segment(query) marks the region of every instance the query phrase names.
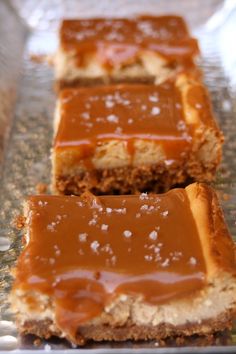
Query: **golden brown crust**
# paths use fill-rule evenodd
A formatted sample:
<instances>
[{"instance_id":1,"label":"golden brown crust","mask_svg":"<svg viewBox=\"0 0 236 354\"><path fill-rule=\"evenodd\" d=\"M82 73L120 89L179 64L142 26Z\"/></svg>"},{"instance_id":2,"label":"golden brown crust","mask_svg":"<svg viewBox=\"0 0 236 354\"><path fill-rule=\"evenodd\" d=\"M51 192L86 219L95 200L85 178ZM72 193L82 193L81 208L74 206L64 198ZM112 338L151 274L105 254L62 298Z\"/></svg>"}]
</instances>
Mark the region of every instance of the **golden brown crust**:
<instances>
[{"instance_id":1,"label":"golden brown crust","mask_svg":"<svg viewBox=\"0 0 236 354\"><path fill-rule=\"evenodd\" d=\"M236 267L236 259L234 250L235 246L224 219L223 212L221 208L215 191L210 187L204 184L195 183L185 188L188 195L192 212L199 232L199 236L201 240L205 258L207 261L207 271L209 279L215 275L219 270L230 272L231 274L235 274Z\"/></svg>"},{"instance_id":2,"label":"golden brown crust","mask_svg":"<svg viewBox=\"0 0 236 354\"><path fill-rule=\"evenodd\" d=\"M78 327L76 342L77 345L84 345L88 340L99 341L123 341L131 339L135 341L146 340L164 340L171 337L186 337L194 335L204 336L228 329L232 329L232 318L234 314L232 310L228 310L218 316L217 318L205 320L200 323L190 323L186 326L174 326L165 322L157 326L145 325L136 325L132 323L127 323L123 326L116 326L91 324ZM48 320L39 321L35 320L36 321L27 321L20 327L21 335L34 334L40 337L48 339L52 336L62 336L62 333L58 330L51 330L52 321Z\"/></svg>"}]
</instances>

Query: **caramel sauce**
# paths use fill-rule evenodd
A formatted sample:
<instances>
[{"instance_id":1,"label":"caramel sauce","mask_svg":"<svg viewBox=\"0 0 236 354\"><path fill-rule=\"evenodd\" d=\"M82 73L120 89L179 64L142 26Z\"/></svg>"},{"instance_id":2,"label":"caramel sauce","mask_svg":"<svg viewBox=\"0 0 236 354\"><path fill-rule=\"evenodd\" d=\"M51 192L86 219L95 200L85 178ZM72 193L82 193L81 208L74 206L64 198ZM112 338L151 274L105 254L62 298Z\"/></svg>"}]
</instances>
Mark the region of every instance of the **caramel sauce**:
<instances>
[{"instance_id":1,"label":"caramel sauce","mask_svg":"<svg viewBox=\"0 0 236 354\"><path fill-rule=\"evenodd\" d=\"M49 296L54 306L57 325L71 340L75 339L78 326L100 315L106 305L108 305L120 295L142 296L144 301L150 304L161 304L190 294L201 289L205 282L206 266L196 226L191 212L187 195L184 189L175 189L165 194L159 195L121 196L97 197L88 194L83 197L49 196L33 196L28 198L28 242L18 260L14 287L29 291L35 291Z\"/></svg>"},{"instance_id":2,"label":"caramel sauce","mask_svg":"<svg viewBox=\"0 0 236 354\"><path fill-rule=\"evenodd\" d=\"M125 141L128 152L132 158L136 150L134 145L136 140L142 140L151 141L161 145L167 159L179 159L182 154L190 151L192 139L190 129L185 123L185 120L180 93L173 82L167 82L159 86L151 85L116 85L88 88L71 89L63 90L60 95L60 122L54 144L56 149L77 148L80 153L79 155L81 160L92 158L97 145L110 140L121 140Z\"/></svg>"},{"instance_id":3,"label":"caramel sauce","mask_svg":"<svg viewBox=\"0 0 236 354\"><path fill-rule=\"evenodd\" d=\"M186 67L193 66L193 57L199 52L197 41L189 35L185 22L181 17L175 16L162 16L158 17L146 16L141 16L136 18L110 19L101 18L93 19L69 20L64 20L61 25L60 36L61 45L64 50L73 51L76 56L78 66L82 66L86 61L86 56L94 53L101 64L108 68L118 67L121 65L128 65L136 62L140 52L143 50L155 52L164 57L170 62L178 61L179 65L181 63Z\"/></svg>"}]
</instances>

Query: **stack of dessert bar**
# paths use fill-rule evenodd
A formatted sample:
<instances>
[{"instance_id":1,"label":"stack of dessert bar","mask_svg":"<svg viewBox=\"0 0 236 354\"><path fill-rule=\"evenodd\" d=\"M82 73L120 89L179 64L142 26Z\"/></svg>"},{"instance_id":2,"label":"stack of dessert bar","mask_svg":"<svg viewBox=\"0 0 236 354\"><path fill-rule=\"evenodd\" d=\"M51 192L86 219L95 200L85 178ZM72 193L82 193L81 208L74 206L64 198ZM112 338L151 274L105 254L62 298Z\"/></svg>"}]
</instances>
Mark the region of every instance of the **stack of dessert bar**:
<instances>
[{"instance_id":1,"label":"stack of dessert bar","mask_svg":"<svg viewBox=\"0 0 236 354\"><path fill-rule=\"evenodd\" d=\"M66 338L74 344L83 345L87 340L111 341L162 339L180 336L207 335L230 328L236 312L236 262L233 242L226 225L215 191L204 182L213 181L220 161L223 137L214 118L207 90L201 80L201 73L194 63L199 52L197 41L190 36L183 19L176 16L159 17L143 16L129 19L88 19L63 21L60 31L60 46L54 58L58 95L55 113L55 132L52 155L52 195L29 196L24 203L25 229L25 246L17 262L11 300L20 333L33 334L45 338L55 336ZM170 188L186 184L196 181L185 188Z\"/></svg>"}]
</instances>

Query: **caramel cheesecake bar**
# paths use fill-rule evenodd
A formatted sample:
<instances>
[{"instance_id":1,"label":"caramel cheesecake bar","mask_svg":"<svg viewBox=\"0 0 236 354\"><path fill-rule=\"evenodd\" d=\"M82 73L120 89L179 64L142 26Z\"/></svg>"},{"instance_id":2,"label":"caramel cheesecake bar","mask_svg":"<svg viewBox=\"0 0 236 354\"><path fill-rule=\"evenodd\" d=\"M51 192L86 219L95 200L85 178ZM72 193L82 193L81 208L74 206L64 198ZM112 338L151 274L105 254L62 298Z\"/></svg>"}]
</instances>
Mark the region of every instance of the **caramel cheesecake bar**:
<instances>
[{"instance_id":1,"label":"caramel cheesecake bar","mask_svg":"<svg viewBox=\"0 0 236 354\"><path fill-rule=\"evenodd\" d=\"M187 74L180 74L175 81L169 81L160 85L128 84L104 86L89 88L77 88L62 90L58 98L55 119L55 136L52 154L53 173L52 184L54 193L79 195L87 189L96 194L120 194L135 193L139 191L152 191L159 192L164 191L177 184L185 182L189 178L200 181L209 181L213 179L221 158L222 135L217 126L212 113L208 95L204 86Z\"/></svg>"},{"instance_id":2,"label":"caramel cheesecake bar","mask_svg":"<svg viewBox=\"0 0 236 354\"><path fill-rule=\"evenodd\" d=\"M215 192L208 186L195 183L184 189L174 189L164 194L159 195L143 193L139 195L96 197L87 192L81 197L37 195L29 197L25 204L25 247L18 260L15 271L15 279L11 294L12 307L16 314L18 329L21 334L33 334L46 338L53 336L65 338L78 345L82 345L88 340L107 341L162 339L172 336L206 335L229 328L236 311L236 264L233 241L228 232Z\"/></svg>"},{"instance_id":3,"label":"caramel cheesecake bar","mask_svg":"<svg viewBox=\"0 0 236 354\"><path fill-rule=\"evenodd\" d=\"M59 36L59 48L54 58L55 76L58 88L80 84L91 84L109 82L143 81L160 83L183 70L197 71L194 60L199 53L197 40L190 36L186 25L183 19L177 16L142 16L134 18L127 18L107 19L103 18L89 19L64 20L61 25Z\"/></svg>"}]
</instances>

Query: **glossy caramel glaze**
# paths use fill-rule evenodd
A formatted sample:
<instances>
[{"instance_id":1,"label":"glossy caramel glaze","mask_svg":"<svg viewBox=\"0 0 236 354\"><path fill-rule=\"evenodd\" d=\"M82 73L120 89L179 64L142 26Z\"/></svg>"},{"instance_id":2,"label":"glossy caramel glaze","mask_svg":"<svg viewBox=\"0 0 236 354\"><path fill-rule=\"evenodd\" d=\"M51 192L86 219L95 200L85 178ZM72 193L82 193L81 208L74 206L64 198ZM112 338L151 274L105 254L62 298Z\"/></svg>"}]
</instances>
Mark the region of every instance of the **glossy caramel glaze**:
<instances>
[{"instance_id":1,"label":"glossy caramel glaze","mask_svg":"<svg viewBox=\"0 0 236 354\"><path fill-rule=\"evenodd\" d=\"M16 277L13 289L22 289L26 291L35 291L49 296L55 307L56 321L60 329L71 338L75 337L78 326L100 315L106 305L110 304L120 294L142 296L144 301L153 304L159 304L185 296L202 288L206 278L206 267L196 226L190 208L188 197L184 189L175 189L165 194L159 195L121 196L95 197L89 194L78 197L52 196L33 196L28 199L26 245L18 260L16 271Z\"/></svg>"},{"instance_id":2,"label":"glossy caramel glaze","mask_svg":"<svg viewBox=\"0 0 236 354\"><path fill-rule=\"evenodd\" d=\"M137 62L140 52L144 50L157 53L169 61L181 63L185 66L193 66L193 58L198 52L198 45L196 40L190 37L185 23L181 17L175 16L161 16L159 17L145 16L135 18L111 19L100 18L94 19L68 20L64 20L61 25L60 36L61 47L67 51L73 51L76 57L78 67L86 64L86 56L95 53L97 59L102 64L108 68L118 67L122 65L128 65Z\"/></svg>"},{"instance_id":3,"label":"glossy caramel glaze","mask_svg":"<svg viewBox=\"0 0 236 354\"><path fill-rule=\"evenodd\" d=\"M132 156L135 152L134 144L137 139L142 140L153 141L161 145L167 159L178 159L187 154L191 147L192 140L190 127L185 124L185 120L180 92L173 82L167 82L159 86L151 85L122 85L104 86L92 88L68 89L61 92L59 101L60 107L59 111L60 117L60 121L54 144L55 149L77 148L80 152L81 160L86 160L93 156L96 146L103 141L112 140L124 140L127 145L128 151Z\"/></svg>"}]
</instances>

